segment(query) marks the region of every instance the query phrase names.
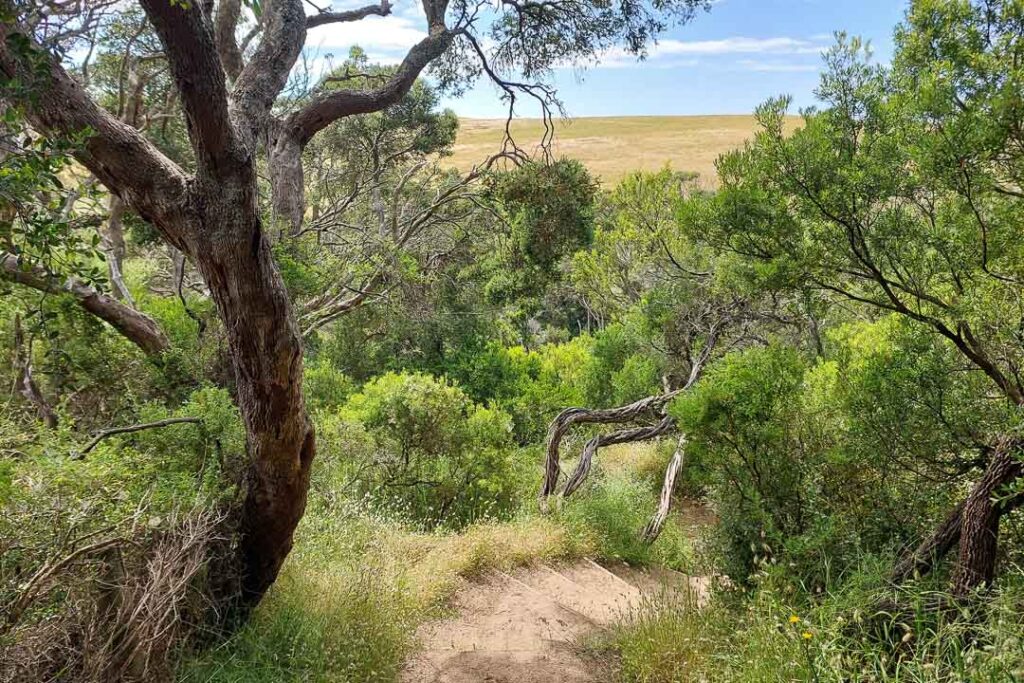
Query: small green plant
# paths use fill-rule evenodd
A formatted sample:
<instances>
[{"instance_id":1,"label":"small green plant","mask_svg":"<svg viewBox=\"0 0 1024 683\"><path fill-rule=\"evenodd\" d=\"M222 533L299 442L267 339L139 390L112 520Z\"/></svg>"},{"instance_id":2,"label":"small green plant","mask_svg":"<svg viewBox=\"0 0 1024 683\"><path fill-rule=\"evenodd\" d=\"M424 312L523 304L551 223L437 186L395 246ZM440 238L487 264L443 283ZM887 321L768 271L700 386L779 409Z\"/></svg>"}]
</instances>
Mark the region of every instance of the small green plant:
<instances>
[{"instance_id":1,"label":"small green plant","mask_svg":"<svg viewBox=\"0 0 1024 683\"><path fill-rule=\"evenodd\" d=\"M566 501L561 512L562 518L570 532L581 545L593 548L597 558L607 561L617 561L639 566L657 565L675 569L687 569L693 565L693 555L690 540L679 526L670 522L653 545L642 540L640 533L653 512L656 502L649 489L627 473L618 473L614 476L605 476Z\"/></svg>"}]
</instances>

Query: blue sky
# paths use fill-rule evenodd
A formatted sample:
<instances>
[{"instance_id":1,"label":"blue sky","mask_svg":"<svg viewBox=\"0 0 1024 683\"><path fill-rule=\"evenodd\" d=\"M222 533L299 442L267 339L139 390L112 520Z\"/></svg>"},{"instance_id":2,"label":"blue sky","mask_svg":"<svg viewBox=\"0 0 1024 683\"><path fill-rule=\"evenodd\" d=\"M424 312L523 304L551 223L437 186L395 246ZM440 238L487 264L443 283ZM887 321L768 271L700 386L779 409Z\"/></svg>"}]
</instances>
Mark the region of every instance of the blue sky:
<instances>
[{"instance_id":1,"label":"blue sky","mask_svg":"<svg viewBox=\"0 0 1024 683\"><path fill-rule=\"evenodd\" d=\"M717 0L708 13L699 13L691 23L666 32L645 63L616 54L607 56L602 64L582 72L561 68L554 79L569 116L661 115L749 113L761 101L775 95L790 94L798 107L812 104L821 64L820 51L833 42L832 33L839 29L871 40L878 61L886 61L891 57L893 28L901 20L907 4L899 0ZM415 0L396 0L393 16L315 29L308 43L320 57L331 53L343 57L349 44L358 43L375 61L394 62L424 34L421 13ZM445 104L464 117L504 117L506 110L492 86L483 82L461 98L446 100ZM523 116L536 116L539 112L525 102L517 113ZM335 2L338 9L349 3Z\"/></svg>"}]
</instances>

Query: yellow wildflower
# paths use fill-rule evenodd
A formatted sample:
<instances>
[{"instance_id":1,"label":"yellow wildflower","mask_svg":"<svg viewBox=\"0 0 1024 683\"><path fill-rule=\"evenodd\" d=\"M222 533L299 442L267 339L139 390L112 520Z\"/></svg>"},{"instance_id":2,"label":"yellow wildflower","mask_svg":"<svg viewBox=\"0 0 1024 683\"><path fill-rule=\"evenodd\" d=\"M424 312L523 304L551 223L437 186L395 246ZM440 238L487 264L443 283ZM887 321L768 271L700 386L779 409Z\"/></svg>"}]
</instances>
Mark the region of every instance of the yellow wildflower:
<instances>
[{"instance_id":1,"label":"yellow wildflower","mask_svg":"<svg viewBox=\"0 0 1024 683\"><path fill-rule=\"evenodd\" d=\"M800 618L796 615L794 614L789 617L789 623L794 624L798 623L800 622Z\"/></svg>"},{"instance_id":2,"label":"yellow wildflower","mask_svg":"<svg viewBox=\"0 0 1024 683\"><path fill-rule=\"evenodd\" d=\"M812 633L808 631L804 631L802 634L803 639L808 640L812 638Z\"/></svg>"}]
</instances>

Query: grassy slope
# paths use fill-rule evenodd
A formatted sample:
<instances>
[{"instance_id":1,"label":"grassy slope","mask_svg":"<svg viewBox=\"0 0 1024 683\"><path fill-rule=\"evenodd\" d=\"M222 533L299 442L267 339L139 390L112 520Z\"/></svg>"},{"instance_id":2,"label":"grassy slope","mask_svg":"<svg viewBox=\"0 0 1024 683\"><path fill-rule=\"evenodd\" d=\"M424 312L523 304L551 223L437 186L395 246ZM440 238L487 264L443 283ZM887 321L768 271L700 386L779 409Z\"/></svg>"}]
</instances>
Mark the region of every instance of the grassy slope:
<instances>
[{"instance_id":1,"label":"grassy slope","mask_svg":"<svg viewBox=\"0 0 1024 683\"><path fill-rule=\"evenodd\" d=\"M755 132L756 126L753 115L726 115L728 116L608 117L581 118L556 122L555 155L578 158L607 185L613 184L632 170L658 170L669 162L674 170L699 172L704 186L711 187L715 184L714 161L720 154L738 147ZM505 121L494 119L462 119L453 155L444 161L464 171L499 149L504 132ZM520 146L532 152L536 149L543 132L542 123L536 119L517 119L512 126L512 136ZM792 117L790 125L795 127L798 118Z\"/></svg>"}]
</instances>

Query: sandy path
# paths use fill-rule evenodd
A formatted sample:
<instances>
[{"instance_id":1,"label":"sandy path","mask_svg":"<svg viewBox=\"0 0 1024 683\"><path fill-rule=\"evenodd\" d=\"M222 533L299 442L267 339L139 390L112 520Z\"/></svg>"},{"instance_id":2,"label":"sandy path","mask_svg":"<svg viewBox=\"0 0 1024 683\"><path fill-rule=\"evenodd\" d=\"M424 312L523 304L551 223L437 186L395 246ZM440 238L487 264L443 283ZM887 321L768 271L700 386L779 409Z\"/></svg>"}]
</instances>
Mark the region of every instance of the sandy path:
<instances>
[{"instance_id":1,"label":"sandy path","mask_svg":"<svg viewBox=\"0 0 1024 683\"><path fill-rule=\"evenodd\" d=\"M587 559L570 565L533 567L509 574L493 572L462 589L453 600L456 616L426 624L417 633L423 648L408 662L402 678L405 683L580 683L601 681L600 674L579 655L576 644L582 636L609 625L640 605L646 593L689 586L701 594L706 588L702 580L667 571L645 572L618 566L611 571Z\"/></svg>"}]
</instances>

